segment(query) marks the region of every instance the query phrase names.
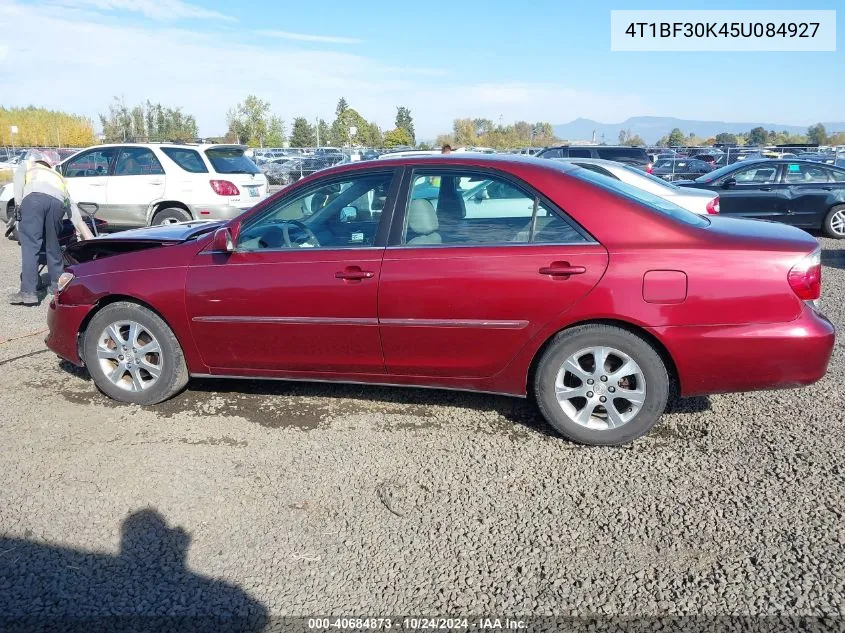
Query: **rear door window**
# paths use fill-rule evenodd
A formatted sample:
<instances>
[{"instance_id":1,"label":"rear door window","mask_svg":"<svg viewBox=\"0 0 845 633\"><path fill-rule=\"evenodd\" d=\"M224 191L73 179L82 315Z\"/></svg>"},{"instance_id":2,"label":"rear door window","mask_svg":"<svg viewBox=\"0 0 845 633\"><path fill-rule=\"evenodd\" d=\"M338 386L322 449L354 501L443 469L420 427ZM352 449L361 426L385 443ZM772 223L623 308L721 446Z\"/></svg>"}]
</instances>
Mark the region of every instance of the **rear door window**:
<instances>
[{"instance_id":1,"label":"rear door window","mask_svg":"<svg viewBox=\"0 0 845 633\"><path fill-rule=\"evenodd\" d=\"M141 147L126 147L122 148L117 160L114 171L114 176L139 176L160 175L164 174L164 170L152 151L147 148Z\"/></svg>"},{"instance_id":2,"label":"rear door window","mask_svg":"<svg viewBox=\"0 0 845 633\"><path fill-rule=\"evenodd\" d=\"M162 152L177 164L182 169L190 173L207 173L208 171L206 166L200 155L197 151L191 149L170 147L162 147Z\"/></svg>"},{"instance_id":3,"label":"rear door window","mask_svg":"<svg viewBox=\"0 0 845 633\"><path fill-rule=\"evenodd\" d=\"M235 147L214 147L206 150L205 153L211 163L213 168L217 173L224 174L255 174L260 173L260 170L250 158L246 156L243 149Z\"/></svg>"},{"instance_id":4,"label":"rear door window","mask_svg":"<svg viewBox=\"0 0 845 633\"><path fill-rule=\"evenodd\" d=\"M592 157L592 150L588 149L569 149L569 157L582 158L588 158Z\"/></svg>"},{"instance_id":5,"label":"rear door window","mask_svg":"<svg viewBox=\"0 0 845 633\"><path fill-rule=\"evenodd\" d=\"M786 170L784 176L784 181L789 184L797 184L824 183L828 182L828 170L819 165L812 165L796 163L787 163Z\"/></svg>"},{"instance_id":6,"label":"rear door window","mask_svg":"<svg viewBox=\"0 0 845 633\"><path fill-rule=\"evenodd\" d=\"M649 159L645 150L636 148L605 148L599 147L597 150L599 157L608 160L639 160L647 163Z\"/></svg>"}]
</instances>

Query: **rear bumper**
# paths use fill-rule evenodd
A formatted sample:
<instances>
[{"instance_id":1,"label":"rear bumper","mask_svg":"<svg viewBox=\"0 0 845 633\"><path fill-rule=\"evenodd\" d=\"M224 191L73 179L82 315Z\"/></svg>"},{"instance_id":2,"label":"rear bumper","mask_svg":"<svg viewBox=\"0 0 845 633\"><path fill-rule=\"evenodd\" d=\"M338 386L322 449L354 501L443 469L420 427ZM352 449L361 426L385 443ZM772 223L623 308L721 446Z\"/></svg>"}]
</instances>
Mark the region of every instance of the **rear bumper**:
<instances>
[{"instance_id":1,"label":"rear bumper","mask_svg":"<svg viewBox=\"0 0 845 633\"><path fill-rule=\"evenodd\" d=\"M221 219L226 220L234 218L261 202L265 197L259 197L238 201L231 204L194 205L193 210L196 219Z\"/></svg>"},{"instance_id":2,"label":"rear bumper","mask_svg":"<svg viewBox=\"0 0 845 633\"><path fill-rule=\"evenodd\" d=\"M680 378L681 395L685 396L797 387L814 383L825 375L835 342L835 330L831 322L805 305L800 318L788 323L726 326L700 326L652 328L652 332L665 344L675 363Z\"/></svg>"},{"instance_id":3,"label":"rear bumper","mask_svg":"<svg viewBox=\"0 0 845 633\"><path fill-rule=\"evenodd\" d=\"M47 347L59 356L75 365L80 366L84 364L79 355L78 337L82 323L94 306L88 305L67 305L59 303L54 298L49 305L47 320L49 331L45 341Z\"/></svg>"}]
</instances>

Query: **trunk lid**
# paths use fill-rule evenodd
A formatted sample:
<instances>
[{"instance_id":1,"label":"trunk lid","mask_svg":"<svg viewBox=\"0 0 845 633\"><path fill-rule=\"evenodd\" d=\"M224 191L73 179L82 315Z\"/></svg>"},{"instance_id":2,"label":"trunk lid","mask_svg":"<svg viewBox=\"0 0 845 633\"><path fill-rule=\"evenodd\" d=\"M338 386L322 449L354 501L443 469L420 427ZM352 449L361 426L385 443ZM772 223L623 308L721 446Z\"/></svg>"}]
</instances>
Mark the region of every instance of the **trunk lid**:
<instances>
[{"instance_id":1,"label":"trunk lid","mask_svg":"<svg viewBox=\"0 0 845 633\"><path fill-rule=\"evenodd\" d=\"M711 225L705 230L713 236L717 242L734 248L743 246L750 250L782 251L800 253L809 253L819 247L818 240L801 229L780 223L771 221L751 219L735 218L718 215L707 217Z\"/></svg>"}]
</instances>

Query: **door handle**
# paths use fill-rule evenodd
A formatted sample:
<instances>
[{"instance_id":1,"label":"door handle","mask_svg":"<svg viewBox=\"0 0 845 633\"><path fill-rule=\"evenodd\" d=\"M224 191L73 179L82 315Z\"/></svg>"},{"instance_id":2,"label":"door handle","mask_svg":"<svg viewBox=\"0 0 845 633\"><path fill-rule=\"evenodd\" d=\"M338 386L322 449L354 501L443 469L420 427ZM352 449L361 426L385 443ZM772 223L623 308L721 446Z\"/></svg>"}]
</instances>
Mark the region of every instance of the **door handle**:
<instances>
[{"instance_id":1,"label":"door handle","mask_svg":"<svg viewBox=\"0 0 845 633\"><path fill-rule=\"evenodd\" d=\"M88 186L95 187L101 187L105 186L106 183L90 183L90 185Z\"/></svg>"},{"instance_id":2,"label":"door handle","mask_svg":"<svg viewBox=\"0 0 845 633\"><path fill-rule=\"evenodd\" d=\"M572 266L567 262L554 262L548 266L540 268L538 272L542 275L546 275L558 278L567 278L572 275L582 274L586 272L586 268L582 266Z\"/></svg>"},{"instance_id":3,"label":"door handle","mask_svg":"<svg viewBox=\"0 0 845 633\"><path fill-rule=\"evenodd\" d=\"M155 185L159 185L163 184L163 182L159 180L154 180L156 181L150 181L150 184Z\"/></svg>"},{"instance_id":4,"label":"door handle","mask_svg":"<svg viewBox=\"0 0 845 633\"><path fill-rule=\"evenodd\" d=\"M761 189L759 190L766 191L772 191L772 187L770 186L763 186L759 188Z\"/></svg>"},{"instance_id":5,"label":"door handle","mask_svg":"<svg viewBox=\"0 0 845 633\"><path fill-rule=\"evenodd\" d=\"M360 281L364 279L369 279L374 277L375 273L371 271L366 271L356 266L349 266L345 270L336 272L334 277L337 279L352 281Z\"/></svg>"}]
</instances>

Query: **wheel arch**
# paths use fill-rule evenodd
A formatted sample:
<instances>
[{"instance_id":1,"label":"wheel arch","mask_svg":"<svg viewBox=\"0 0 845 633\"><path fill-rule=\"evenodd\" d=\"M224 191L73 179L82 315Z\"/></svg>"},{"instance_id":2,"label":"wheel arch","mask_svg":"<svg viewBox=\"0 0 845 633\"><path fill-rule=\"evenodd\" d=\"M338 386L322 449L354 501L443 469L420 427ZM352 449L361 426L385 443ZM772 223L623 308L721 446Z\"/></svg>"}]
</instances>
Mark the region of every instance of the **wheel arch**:
<instances>
[{"instance_id":1,"label":"wheel arch","mask_svg":"<svg viewBox=\"0 0 845 633\"><path fill-rule=\"evenodd\" d=\"M529 366L526 378L526 391L530 394L532 390L537 367L542 356L553 340L558 334L582 325L604 325L616 327L641 337L652 346L664 362L670 381L670 399L681 392L680 377L674 360L665 344L656 336L643 327L624 320L609 318L594 318L573 322L551 333L543 342L536 351Z\"/></svg>"},{"instance_id":2,"label":"wheel arch","mask_svg":"<svg viewBox=\"0 0 845 633\"><path fill-rule=\"evenodd\" d=\"M87 364L84 355L84 347L83 342L90 321L103 309L109 305L120 302L132 303L149 310L155 314L173 331L173 327L162 313L149 303L130 295L116 294L110 294L99 299L81 322L77 336L77 351L81 360Z\"/></svg>"},{"instance_id":3,"label":"wheel arch","mask_svg":"<svg viewBox=\"0 0 845 633\"><path fill-rule=\"evenodd\" d=\"M153 204L148 212L147 223L149 225L151 224L156 214L163 210L170 208L178 208L186 211L191 217L191 219L197 219L191 208L186 204L182 202L173 200L163 200Z\"/></svg>"}]
</instances>

